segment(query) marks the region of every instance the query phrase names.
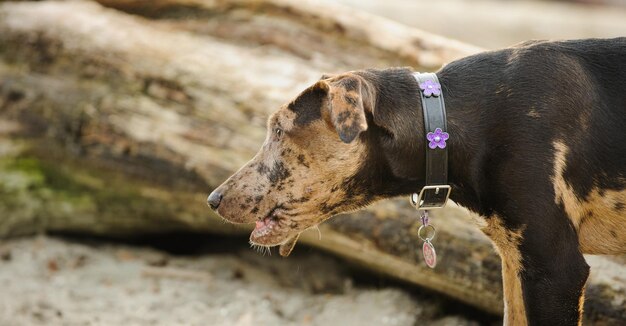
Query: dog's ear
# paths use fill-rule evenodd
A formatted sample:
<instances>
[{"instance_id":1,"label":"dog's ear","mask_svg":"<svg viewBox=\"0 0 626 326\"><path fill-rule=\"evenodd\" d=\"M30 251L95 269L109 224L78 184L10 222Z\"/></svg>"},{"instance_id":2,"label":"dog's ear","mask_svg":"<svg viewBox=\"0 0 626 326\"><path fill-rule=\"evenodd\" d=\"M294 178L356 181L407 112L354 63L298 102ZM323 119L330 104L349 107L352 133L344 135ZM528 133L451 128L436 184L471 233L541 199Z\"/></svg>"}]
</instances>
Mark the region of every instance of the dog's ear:
<instances>
[{"instance_id":1,"label":"dog's ear","mask_svg":"<svg viewBox=\"0 0 626 326\"><path fill-rule=\"evenodd\" d=\"M359 134L367 129L366 111L372 112L373 106L372 98L370 90L367 84L361 77L351 74L347 74L334 77L329 80L322 80L317 83L318 87L326 89L328 93L328 111L331 123L337 131L341 140L345 143L351 143Z\"/></svg>"}]
</instances>

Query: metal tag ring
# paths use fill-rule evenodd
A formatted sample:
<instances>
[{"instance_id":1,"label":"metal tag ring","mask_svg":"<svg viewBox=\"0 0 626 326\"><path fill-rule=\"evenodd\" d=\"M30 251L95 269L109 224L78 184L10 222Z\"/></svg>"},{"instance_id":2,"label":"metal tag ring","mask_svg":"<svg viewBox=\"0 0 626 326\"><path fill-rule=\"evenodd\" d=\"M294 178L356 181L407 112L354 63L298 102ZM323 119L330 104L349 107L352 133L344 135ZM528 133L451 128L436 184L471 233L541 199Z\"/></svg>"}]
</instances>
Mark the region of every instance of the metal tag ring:
<instances>
[{"instance_id":1,"label":"metal tag ring","mask_svg":"<svg viewBox=\"0 0 626 326\"><path fill-rule=\"evenodd\" d=\"M418 235L421 240L427 242L435 238L436 230L433 225L421 225L419 229L418 230ZM429 234L428 230L430 227L431 233L430 231L431 236L429 238ZM423 233L425 233L424 235L423 237Z\"/></svg>"}]
</instances>

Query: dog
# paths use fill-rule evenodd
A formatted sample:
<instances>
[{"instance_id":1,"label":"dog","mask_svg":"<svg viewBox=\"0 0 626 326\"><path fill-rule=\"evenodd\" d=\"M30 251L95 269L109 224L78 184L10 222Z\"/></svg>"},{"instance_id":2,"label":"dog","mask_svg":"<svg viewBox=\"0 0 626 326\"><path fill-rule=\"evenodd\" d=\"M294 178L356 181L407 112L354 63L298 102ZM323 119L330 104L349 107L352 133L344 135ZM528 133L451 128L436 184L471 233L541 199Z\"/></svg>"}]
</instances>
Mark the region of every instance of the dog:
<instances>
[{"instance_id":1,"label":"dog","mask_svg":"<svg viewBox=\"0 0 626 326\"><path fill-rule=\"evenodd\" d=\"M449 184L453 187L450 199L483 217L482 230L492 241L502 260L503 289L505 300L504 323L511 325L575 325L581 323L585 284L590 271L582 254L626 254L626 38L560 41L531 41L500 50L481 53L449 63L436 72L445 98L449 139ZM378 200L415 193L424 186L424 155L426 147L419 86L410 68L360 70L323 77L269 117L267 138L254 158L209 195L208 203L220 216L233 223L257 223L250 237L252 243L267 246L281 245L281 254L291 251L299 233L337 214L358 209Z\"/></svg>"}]
</instances>

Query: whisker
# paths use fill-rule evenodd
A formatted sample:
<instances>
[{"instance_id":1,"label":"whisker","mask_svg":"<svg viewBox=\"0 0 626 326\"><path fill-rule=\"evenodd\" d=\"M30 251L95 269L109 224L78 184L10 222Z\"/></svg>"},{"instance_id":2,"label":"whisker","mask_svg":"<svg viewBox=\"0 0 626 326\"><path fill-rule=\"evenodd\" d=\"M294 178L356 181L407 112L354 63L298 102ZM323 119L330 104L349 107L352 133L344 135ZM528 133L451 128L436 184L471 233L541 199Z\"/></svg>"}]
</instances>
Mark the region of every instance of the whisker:
<instances>
[{"instance_id":1,"label":"whisker","mask_svg":"<svg viewBox=\"0 0 626 326\"><path fill-rule=\"evenodd\" d=\"M320 228L319 230L319 225L317 225L314 227L318 232L318 240L321 240L322 238L322 234Z\"/></svg>"},{"instance_id":2,"label":"whisker","mask_svg":"<svg viewBox=\"0 0 626 326\"><path fill-rule=\"evenodd\" d=\"M251 242L249 242L251 248L255 250L258 253L264 256L266 255L271 256L271 251L270 247L256 244Z\"/></svg>"}]
</instances>

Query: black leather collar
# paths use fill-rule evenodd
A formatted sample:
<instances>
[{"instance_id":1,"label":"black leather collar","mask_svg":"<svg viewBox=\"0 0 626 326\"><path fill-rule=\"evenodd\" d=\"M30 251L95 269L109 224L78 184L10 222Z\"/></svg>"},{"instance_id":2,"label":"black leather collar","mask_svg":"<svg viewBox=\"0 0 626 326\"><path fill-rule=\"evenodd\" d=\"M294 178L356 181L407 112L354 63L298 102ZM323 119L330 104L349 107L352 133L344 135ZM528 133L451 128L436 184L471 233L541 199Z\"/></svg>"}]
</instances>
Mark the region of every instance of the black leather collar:
<instances>
[{"instance_id":1,"label":"black leather collar","mask_svg":"<svg viewBox=\"0 0 626 326\"><path fill-rule=\"evenodd\" d=\"M411 199L416 208L424 210L444 207L451 193L451 188L448 184L448 148L445 142L448 138L447 129L445 104L442 90L435 73L414 73L414 76L420 87L420 93L423 113L424 117L425 165L425 185L422 189L419 194L413 194Z\"/></svg>"}]
</instances>

